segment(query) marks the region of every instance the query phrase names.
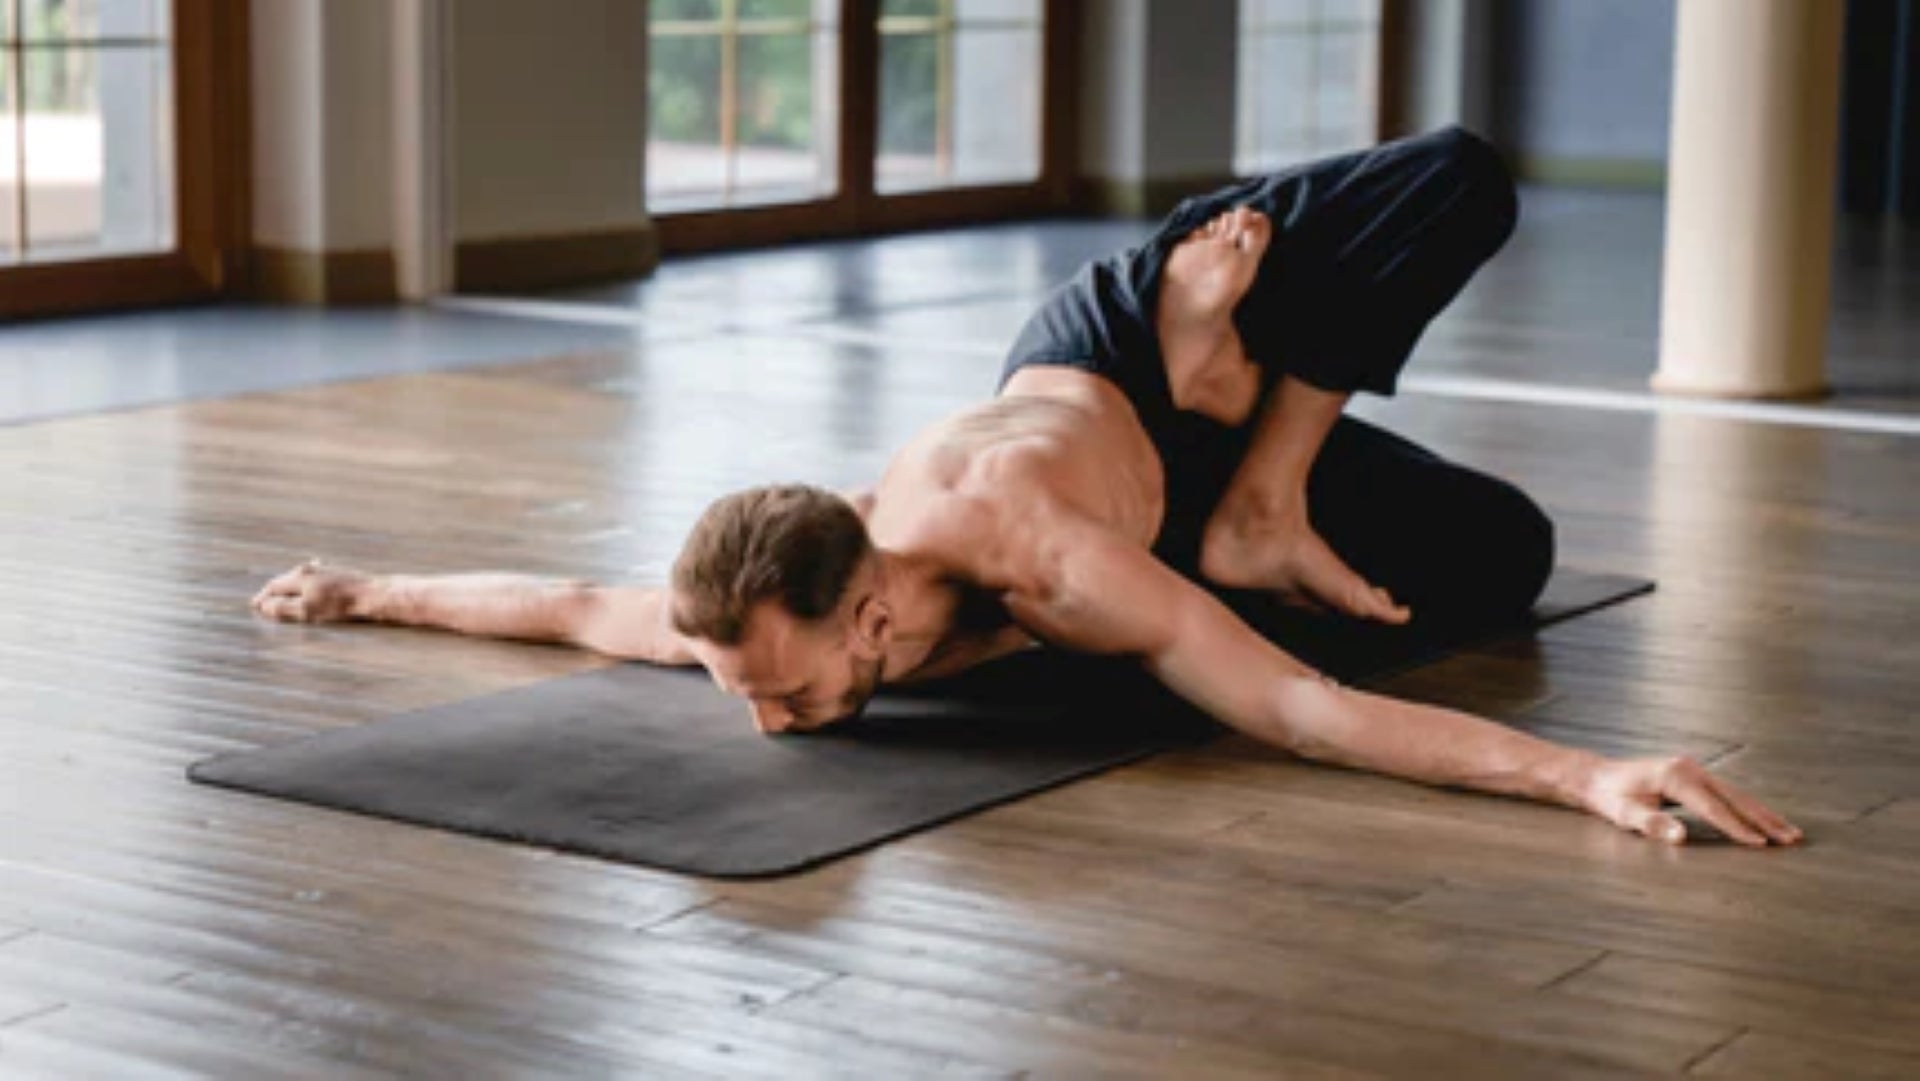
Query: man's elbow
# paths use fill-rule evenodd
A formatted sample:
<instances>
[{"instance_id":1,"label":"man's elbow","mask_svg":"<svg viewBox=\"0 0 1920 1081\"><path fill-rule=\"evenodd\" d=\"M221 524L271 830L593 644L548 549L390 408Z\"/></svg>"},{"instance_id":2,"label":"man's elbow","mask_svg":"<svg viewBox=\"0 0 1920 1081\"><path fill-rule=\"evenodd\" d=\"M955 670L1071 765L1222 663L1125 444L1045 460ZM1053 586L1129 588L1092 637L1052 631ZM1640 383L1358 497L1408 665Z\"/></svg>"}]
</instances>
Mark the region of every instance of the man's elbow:
<instances>
[{"instance_id":1,"label":"man's elbow","mask_svg":"<svg viewBox=\"0 0 1920 1081\"><path fill-rule=\"evenodd\" d=\"M1315 674L1288 675L1276 681L1268 698L1264 736L1268 742L1301 758L1314 761L1336 763L1342 762L1342 745L1333 735L1337 727L1337 715L1342 706L1339 698L1346 693L1331 679Z\"/></svg>"}]
</instances>

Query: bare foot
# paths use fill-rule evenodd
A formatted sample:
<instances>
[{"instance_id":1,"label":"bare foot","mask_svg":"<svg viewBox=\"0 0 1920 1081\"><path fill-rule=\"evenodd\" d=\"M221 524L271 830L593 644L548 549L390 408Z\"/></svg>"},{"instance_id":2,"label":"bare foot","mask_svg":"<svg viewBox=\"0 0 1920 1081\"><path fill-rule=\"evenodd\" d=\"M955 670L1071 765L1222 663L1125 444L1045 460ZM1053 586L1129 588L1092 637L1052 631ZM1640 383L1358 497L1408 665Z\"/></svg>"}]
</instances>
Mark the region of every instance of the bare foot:
<instances>
[{"instance_id":1,"label":"bare foot","mask_svg":"<svg viewBox=\"0 0 1920 1081\"><path fill-rule=\"evenodd\" d=\"M311 559L269 581L252 599L251 608L260 615L285 622L319 623L345 621L355 618L356 605L373 579L371 575L345 567L323 566L318 559Z\"/></svg>"},{"instance_id":2,"label":"bare foot","mask_svg":"<svg viewBox=\"0 0 1920 1081\"><path fill-rule=\"evenodd\" d=\"M1217 510L1204 535L1200 566L1203 575L1218 585L1231 588L1272 590L1288 602L1309 607L1324 607L1359 618L1404 625L1412 616L1409 608L1395 603L1386 590L1374 586L1347 566L1310 525L1302 501L1277 512L1259 514L1225 506Z\"/></svg>"},{"instance_id":3,"label":"bare foot","mask_svg":"<svg viewBox=\"0 0 1920 1081\"><path fill-rule=\"evenodd\" d=\"M1156 329L1171 382L1178 388L1216 380L1205 378L1221 367L1223 356L1246 368L1245 356L1240 353L1232 321L1232 310L1251 286L1271 238L1271 224L1263 213L1242 207L1218 216L1187 236L1170 253L1156 306Z\"/></svg>"}]
</instances>

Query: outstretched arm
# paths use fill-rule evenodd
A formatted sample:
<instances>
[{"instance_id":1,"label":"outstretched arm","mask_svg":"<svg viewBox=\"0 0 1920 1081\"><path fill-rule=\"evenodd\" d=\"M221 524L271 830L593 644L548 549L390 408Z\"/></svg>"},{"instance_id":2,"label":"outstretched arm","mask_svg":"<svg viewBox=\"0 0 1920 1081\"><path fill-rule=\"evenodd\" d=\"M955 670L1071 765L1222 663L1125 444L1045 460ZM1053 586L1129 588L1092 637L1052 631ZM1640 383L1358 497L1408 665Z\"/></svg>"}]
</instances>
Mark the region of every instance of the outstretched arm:
<instances>
[{"instance_id":1,"label":"outstretched arm","mask_svg":"<svg viewBox=\"0 0 1920 1081\"><path fill-rule=\"evenodd\" d=\"M1259 636L1220 602L1133 545L1093 524L1075 520L1046 523L1048 540L1022 582L1005 598L1010 612L1029 630L1055 643L1096 652L1137 654L1156 677L1219 720L1249 735L1310 759L1432 783L1540 800L1592 812L1626 829L1671 842L1682 840L1680 823L1660 809L1664 799L1684 804L1736 840L1757 845L1797 841L1798 831L1757 800L1685 758L1616 761L1556 744L1453 710L1413 703L1337 686Z\"/></svg>"},{"instance_id":2,"label":"outstretched arm","mask_svg":"<svg viewBox=\"0 0 1920 1081\"><path fill-rule=\"evenodd\" d=\"M569 644L621 659L672 666L696 663L684 640L668 622L666 590L654 587L601 586L586 582L494 573L429 576L371 574L310 560L270 581L253 599L253 609L263 616L289 622L363 621L442 629L468 635Z\"/></svg>"}]
</instances>

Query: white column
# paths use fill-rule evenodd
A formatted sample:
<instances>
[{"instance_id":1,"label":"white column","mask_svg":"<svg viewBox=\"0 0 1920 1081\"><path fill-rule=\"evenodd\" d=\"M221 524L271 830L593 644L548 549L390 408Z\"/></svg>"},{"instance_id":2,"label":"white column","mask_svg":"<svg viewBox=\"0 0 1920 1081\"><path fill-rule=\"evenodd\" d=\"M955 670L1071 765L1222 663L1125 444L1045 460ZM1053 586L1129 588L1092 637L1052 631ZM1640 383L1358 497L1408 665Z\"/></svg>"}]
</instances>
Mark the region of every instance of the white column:
<instances>
[{"instance_id":1,"label":"white column","mask_svg":"<svg viewBox=\"0 0 1920 1081\"><path fill-rule=\"evenodd\" d=\"M1738 397L1796 397L1823 393L1844 4L1827 0L1679 0L1670 146L1659 366L1651 385L1662 392Z\"/></svg>"},{"instance_id":2,"label":"white column","mask_svg":"<svg viewBox=\"0 0 1920 1081\"><path fill-rule=\"evenodd\" d=\"M452 283L451 176L448 168L451 94L452 33L449 20L455 16L453 0L393 0L393 130L395 254L398 290L404 300L423 301L449 291Z\"/></svg>"}]
</instances>

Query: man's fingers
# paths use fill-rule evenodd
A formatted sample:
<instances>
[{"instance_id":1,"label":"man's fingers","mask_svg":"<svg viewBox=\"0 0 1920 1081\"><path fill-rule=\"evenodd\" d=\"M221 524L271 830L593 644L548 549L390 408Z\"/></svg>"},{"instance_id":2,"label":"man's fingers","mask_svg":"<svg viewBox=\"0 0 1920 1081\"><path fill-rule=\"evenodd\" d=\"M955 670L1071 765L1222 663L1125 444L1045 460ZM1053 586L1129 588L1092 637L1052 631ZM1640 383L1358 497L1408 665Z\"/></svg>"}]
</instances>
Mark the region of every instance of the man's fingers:
<instances>
[{"instance_id":1,"label":"man's fingers","mask_svg":"<svg viewBox=\"0 0 1920 1081\"><path fill-rule=\"evenodd\" d=\"M1770 809L1757 798L1724 779L1709 772L1702 771L1702 781L1713 793L1750 823L1775 842L1782 844L1796 843L1804 836L1798 828Z\"/></svg>"},{"instance_id":2,"label":"man's fingers","mask_svg":"<svg viewBox=\"0 0 1920 1081\"><path fill-rule=\"evenodd\" d=\"M1673 816L1640 803L1629 803L1619 822L1621 826L1654 840L1676 845L1684 843L1686 838L1686 830L1683 823Z\"/></svg>"},{"instance_id":3,"label":"man's fingers","mask_svg":"<svg viewBox=\"0 0 1920 1081\"><path fill-rule=\"evenodd\" d=\"M305 597L297 593L282 593L261 598L256 605L256 609L260 614L276 620L288 622L308 622L309 612Z\"/></svg>"},{"instance_id":4,"label":"man's fingers","mask_svg":"<svg viewBox=\"0 0 1920 1081\"><path fill-rule=\"evenodd\" d=\"M1666 797L1675 801L1699 814L1723 833L1740 843L1755 846L1763 846L1768 842L1766 836L1748 822L1725 801L1720 798L1703 778L1704 771L1696 765L1690 768L1684 766L1675 770L1665 793Z\"/></svg>"}]
</instances>

